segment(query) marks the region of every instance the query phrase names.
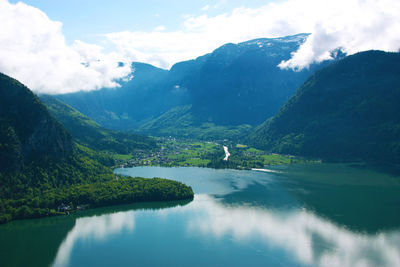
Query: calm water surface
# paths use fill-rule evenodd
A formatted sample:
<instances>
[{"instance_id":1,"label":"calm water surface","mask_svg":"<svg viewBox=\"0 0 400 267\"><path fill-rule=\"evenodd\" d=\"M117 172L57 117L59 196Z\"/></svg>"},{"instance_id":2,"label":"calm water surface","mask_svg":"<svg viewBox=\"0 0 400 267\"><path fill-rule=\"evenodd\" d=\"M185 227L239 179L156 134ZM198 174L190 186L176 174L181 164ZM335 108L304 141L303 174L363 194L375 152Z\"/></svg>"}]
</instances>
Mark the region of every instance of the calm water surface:
<instances>
[{"instance_id":1,"label":"calm water surface","mask_svg":"<svg viewBox=\"0 0 400 267\"><path fill-rule=\"evenodd\" d=\"M1 266L400 266L400 177L375 172L365 168L335 164L299 165L287 167L277 167L270 172L219 170L200 168L178 168L144 167L117 169L116 173L133 176L151 177L163 177L181 181L192 186L196 194L193 202L146 203L83 211L70 216L20 221L0 226L0 250Z\"/></svg>"}]
</instances>

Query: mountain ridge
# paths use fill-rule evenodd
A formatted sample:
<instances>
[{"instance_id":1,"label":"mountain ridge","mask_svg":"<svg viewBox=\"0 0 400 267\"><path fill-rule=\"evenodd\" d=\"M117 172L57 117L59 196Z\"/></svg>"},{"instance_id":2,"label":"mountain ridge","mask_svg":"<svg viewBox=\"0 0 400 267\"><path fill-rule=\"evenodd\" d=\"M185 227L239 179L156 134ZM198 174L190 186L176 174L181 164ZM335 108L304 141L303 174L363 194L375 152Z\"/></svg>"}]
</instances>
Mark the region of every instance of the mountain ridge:
<instances>
[{"instance_id":1,"label":"mountain ridge","mask_svg":"<svg viewBox=\"0 0 400 267\"><path fill-rule=\"evenodd\" d=\"M150 149L156 147L156 142L151 138L134 134L124 133L103 128L98 124L72 107L49 95L39 95L40 99L47 107L51 115L58 121L71 133L73 138L80 143L95 150L106 150L121 154L128 154L137 149Z\"/></svg>"},{"instance_id":2,"label":"mountain ridge","mask_svg":"<svg viewBox=\"0 0 400 267\"><path fill-rule=\"evenodd\" d=\"M280 110L277 115L263 123L247 139L257 147L279 153L301 155L311 157L317 157L329 160L354 160L396 163L400 162L400 119L398 115L400 111L400 68L397 63L400 59L400 54L377 51L366 51L349 56L318 71L307 80Z\"/></svg>"},{"instance_id":3,"label":"mountain ridge","mask_svg":"<svg viewBox=\"0 0 400 267\"><path fill-rule=\"evenodd\" d=\"M282 70L277 65L283 60L288 60L291 56L307 38L308 34L297 35L278 38L260 38L237 44L226 44L207 54L194 59L174 64L169 71L150 67L154 74L144 72L142 63L132 63L135 69L134 78L130 81L123 83L120 88L112 89L103 89L93 92L58 95L56 97L75 108L106 128L133 131L146 128L150 122L158 119L164 114L180 106L192 105L191 116L195 119L191 122L200 125L204 123L212 123L219 126L233 127L248 124L255 126L274 115L277 111L312 72L321 65L314 65L302 71ZM144 133L156 134L153 128Z\"/></svg>"}]
</instances>

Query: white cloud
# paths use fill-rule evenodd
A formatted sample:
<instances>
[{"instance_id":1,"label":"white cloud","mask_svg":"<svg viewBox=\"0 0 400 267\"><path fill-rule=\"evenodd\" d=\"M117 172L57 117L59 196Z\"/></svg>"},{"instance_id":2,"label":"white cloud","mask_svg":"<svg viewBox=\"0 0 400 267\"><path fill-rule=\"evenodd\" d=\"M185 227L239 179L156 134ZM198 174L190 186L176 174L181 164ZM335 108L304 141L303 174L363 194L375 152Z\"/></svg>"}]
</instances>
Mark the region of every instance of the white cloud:
<instances>
[{"instance_id":1,"label":"white cloud","mask_svg":"<svg viewBox=\"0 0 400 267\"><path fill-rule=\"evenodd\" d=\"M306 210L300 210L282 211L264 208L247 206L224 205L207 195L196 195L193 203L182 208L187 211L191 210L195 212L189 216L188 229L193 233L213 236L217 239L228 236L232 236L232 241L238 243L245 242L256 236L264 243L273 248L282 248L299 261L299 264L314 266L400 266L400 254L399 249L400 231L382 231L376 234L369 234L351 231L313 213ZM178 208L169 212L181 212ZM257 247L262 252L263 246Z\"/></svg>"},{"instance_id":2,"label":"white cloud","mask_svg":"<svg viewBox=\"0 0 400 267\"><path fill-rule=\"evenodd\" d=\"M219 0L213 7L216 9L222 6L227 4L227 0Z\"/></svg>"},{"instance_id":3,"label":"white cloud","mask_svg":"<svg viewBox=\"0 0 400 267\"><path fill-rule=\"evenodd\" d=\"M205 11L209 10L210 6L209 5L205 5L205 6L201 8L201 11Z\"/></svg>"},{"instance_id":4,"label":"white cloud","mask_svg":"<svg viewBox=\"0 0 400 267\"><path fill-rule=\"evenodd\" d=\"M313 33L297 52L293 54L291 59L280 64L280 67L285 68L301 69L314 62L319 62L331 58L329 52L339 47L349 55L362 51L374 49L389 51L397 51L400 47L400 2L389 0L357 0L347 1L341 0L334 3L327 1L320 9L324 13L324 18L315 22L311 31Z\"/></svg>"},{"instance_id":5,"label":"white cloud","mask_svg":"<svg viewBox=\"0 0 400 267\"><path fill-rule=\"evenodd\" d=\"M167 28L163 25L161 25L157 26L154 30L155 31L165 31L166 29Z\"/></svg>"},{"instance_id":6,"label":"white cloud","mask_svg":"<svg viewBox=\"0 0 400 267\"><path fill-rule=\"evenodd\" d=\"M126 64L121 68L117 62L129 63L120 56L114 53L106 54L102 53L102 47L77 41L71 46L67 46L62 30L62 23L51 20L40 10L20 2L16 4L11 4L6 0L0 0L0 71L20 81L36 92L43 93L64 93L82 90L86 91L106 87L118 87L116 80L124 78L131 73L130 64Z\"/></svg>"},{"instance_id":7,"label":"white cloud","mask_svg":"<svg viewBox=\"0 0 400 267\"><path fill-rule=\"evenodd\" d=\"M400 44L400 2L396 0L294 0L288 0L268 4L259 8L237 8L230 12L211 17L206 15L186 17L180 29L175 31L153 32L129 31L106 34L107 38L114 43L120 52L130 59L138 61L143 61L164 68L169 68L175 62L191 59L209 52L223 44L230 42L239 42L262 37L276 37L306 32L312 34L290 60L281 64L282 68L301 68L306 67L313 62L329 59L331 50L340 47L349 54L370 49L377 49L389 51L398 51Z\"/></svg>"},{"instance_id":8,"label":"white cloud","mask_svg":"<svg viewBox=\"0 0 400 267\"><path fill-rule=\"evenodd\" d=\"M131 72L129 61L139 61L149 63L164 68L169 68L176 62L192 59L207 53L228 42L239 42L262 37L277 37L304 32L313 33L290 60L281 63L279 67L298 69L306 67L311 63L331 58L329 51L340 47L349 54L371 49L377 49L389 51L399 51L400 44L400 0L288 0L271 3L259 8L236 8L232 12L220 14L216 16L200 15L190 15L184 18L180 28L174 31L168 30L162 25L151 31L128 31L105 34L106 38L116 46L117 53L104 53L101 46L76 41L71 45L67 45L62 30L62 23L50 20L41 10L22 3L11 4L6 0L0 0L0 71L19 80L35 91L42 93L62 93L118 86L117 80L128 76ZM127 63L122 67L118 67L118 62ZM220 0L219 5L225 2Z\"/></svg>"}]
</instances>

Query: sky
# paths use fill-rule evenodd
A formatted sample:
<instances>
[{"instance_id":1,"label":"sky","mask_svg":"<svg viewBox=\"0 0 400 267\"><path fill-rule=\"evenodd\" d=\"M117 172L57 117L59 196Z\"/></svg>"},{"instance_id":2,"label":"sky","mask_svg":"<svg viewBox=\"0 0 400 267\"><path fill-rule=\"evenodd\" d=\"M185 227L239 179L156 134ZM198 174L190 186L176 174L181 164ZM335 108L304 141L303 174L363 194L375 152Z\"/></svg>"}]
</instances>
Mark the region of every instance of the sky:
<instances>
[{"instance_id":1,"label":"sky","mask_svg":"<svg viewBox=\"0 0 400 267\"><path fill-rule=\"evenodd\" d=\"M281 62L277 67L298 70L306 68L312 63L330 59L330 51L340 48L350 55L362 51L374 49L389 51L400 51L400 1L396 0L221 0L214 1L150 0L143 1L127 0L87 0L83 1L71 0L0 0L0 71L17 79L36 92L55 94L118 87L121 80L129 80L132 76L131 61L145 62L167 70L176 62L192 59L210 52L228 42L236 43L258 38L280 37L300 33L311 33L310 37L288 61Z\"/></svg>"}]
</instances>

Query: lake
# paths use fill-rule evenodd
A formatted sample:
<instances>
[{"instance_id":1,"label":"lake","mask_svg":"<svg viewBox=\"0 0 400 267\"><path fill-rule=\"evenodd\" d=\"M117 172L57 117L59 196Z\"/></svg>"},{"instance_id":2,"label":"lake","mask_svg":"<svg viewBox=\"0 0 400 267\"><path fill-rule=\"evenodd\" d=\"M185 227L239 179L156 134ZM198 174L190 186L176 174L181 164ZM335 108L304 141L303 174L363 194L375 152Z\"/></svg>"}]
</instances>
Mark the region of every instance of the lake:
<instances>
[{"instance_id":1,"label":"lake","mask_svg":"<svg viewBox=\"0 0 400 267\"><path fill-rule=\"evenodd\" d=\"M329 164L310 164L271 168L270 172L208 169L204 168L179 168L143 167L116 169L116 173L133 176L170 178L191 185L195 192L195 198L192 202L144 203L81 211L68 216L19 221L0 226L0 250L1 266L400 266L400 177L391 174L378 172L361 165Z\"/></svg>"}]
</instances>

